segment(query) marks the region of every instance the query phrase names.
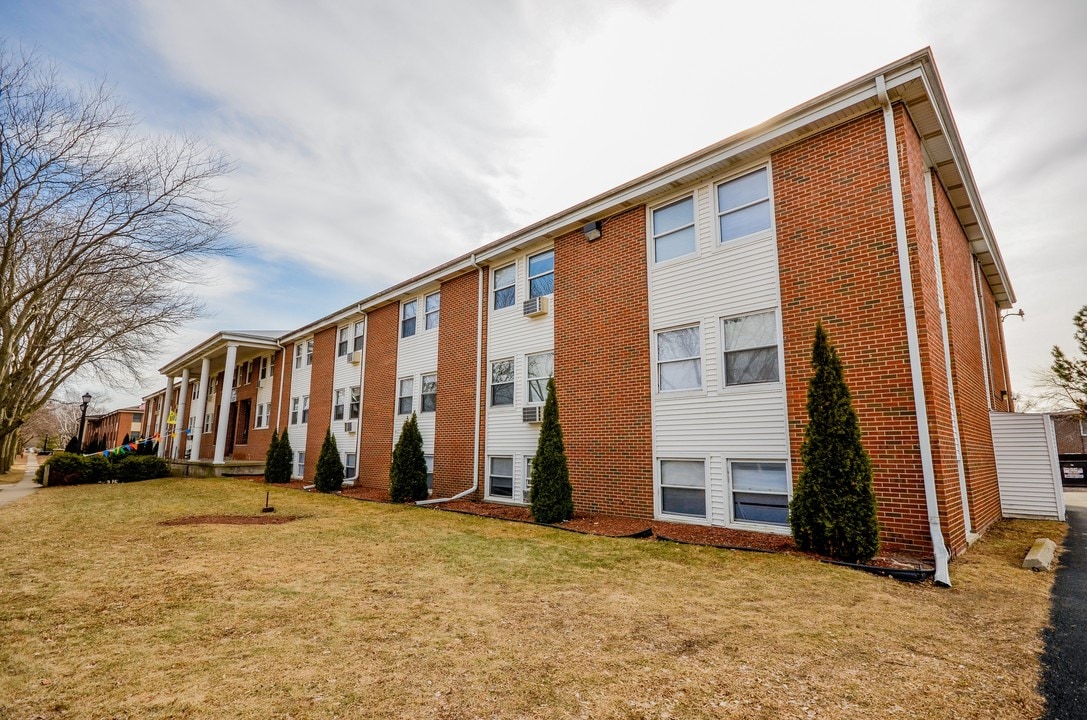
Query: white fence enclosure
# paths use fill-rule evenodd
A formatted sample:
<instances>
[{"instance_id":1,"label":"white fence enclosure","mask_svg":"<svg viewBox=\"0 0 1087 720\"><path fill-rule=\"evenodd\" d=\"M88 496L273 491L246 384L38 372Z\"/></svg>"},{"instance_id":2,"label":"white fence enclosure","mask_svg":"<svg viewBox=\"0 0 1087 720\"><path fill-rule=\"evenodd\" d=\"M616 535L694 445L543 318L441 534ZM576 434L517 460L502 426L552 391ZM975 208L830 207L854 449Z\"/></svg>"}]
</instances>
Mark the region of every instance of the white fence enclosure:
<instances>
[{"instance_id":1,"label":"white fence enclosure","mask_svg":"<svg viewBox=\"0 0 1087 720\"><path fill-rule=\"evenodd\" d=\"M1065 520L1065 508L1052 419L1046 414L991 412L990 418L996 461L1002 513L1004 517Z\"/></svg>"}]
</instances>

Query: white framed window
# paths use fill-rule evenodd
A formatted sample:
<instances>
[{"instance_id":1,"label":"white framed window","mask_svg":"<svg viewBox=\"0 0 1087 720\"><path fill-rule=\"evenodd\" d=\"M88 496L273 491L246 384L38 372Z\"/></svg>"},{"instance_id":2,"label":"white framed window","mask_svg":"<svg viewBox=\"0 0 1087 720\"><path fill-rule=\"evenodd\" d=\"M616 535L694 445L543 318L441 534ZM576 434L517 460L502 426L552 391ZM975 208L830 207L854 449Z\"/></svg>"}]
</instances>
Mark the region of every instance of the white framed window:
<instances>
[{"instance_id":1,"label":"white framed window","mask_svg":"<svg viewBox=\"0 0 1087 720\"><path fill-rule=\"evenodd\" d=\"M348 420L355 420L359 418L360 406L360 386L354 386L350 388L350 403L348 409Z\"/></svg>"},{"instance_id":2,"label":"white framed window","mask_svg":"<svg viewBox=\"0 0 1087 720\"><path fill-rule=\"evenodd\" d=\"M425 319L425 329L429 330L435 329L439 326L440 314L440 291L426 296L424 301Z\"/></svg>"},{"instance_id":3,"label":"white framed window","mask_svg":"<svg viewBox=\"0 0 1087 720\"><path fill-rule=\"evenodd\" d=\"M771 210L769 198L768 168L764 167L739 177L722 183L717 186L717 206L720 241L723 243L771 229Z\"/></svg>"},{"instance_id":4,"label":"white framed window","mask_svg":"<svg viewBox=\"0 0 1087 720\"><path fill-rule=\"evenodd\" d=\"M194 382L191 387L190 399L193 400L197 399L199 392L199 384Z\"/></svg>"},{"instance_id":5,"label":"white framed window","mask_svg":"<svg viewBox=\"0 0 1087 720\"><path fill-rule=\"evenodd\" d=\"M349 326L345 326L338 329L337 352L337 357L341 357L346 356L349 351L349 336L350 330Z\"/></svg>"},{"instance_id":6,"label":"white framed window","mask_svg":"<svg viewBox=\"0 0 1087 720\"><path fill-rule=\"evenodd\" d=\"M413 378L404 378L399 381L397 415L407 415L412 413L413 409Z\"/></svg>"},{"instance_id":7,"label":"white framed window","mask_svg":"<svg viewBox=\"0 0 1087 720\"><path fill-rule=\"evenodd\" d=\"M245 367L245 384L249 385L252 381L252 376L253 368L255 361L251 362L246 362Z\"/></svg>"},{"instance_id":8,"label":"white framed window","mask_svg":"<svg viewBox=\"0 0 1087 720\"><path fill-rule=\"evenodd\" d=\"M724 384L729 386L780 381L776 312L768 311L722 320L722 339L724 367Z\"/></svg>"},{"instance_id":9,"label":"white framed window","mask_svg":"<svg viewBox=\"0 0 1087 720\"><path fill-rule=\"evenodd\" d=\"M514 405L514 359L506 359L491 361L490 406L501 406Z\"/></svg>"},{"instance_id":10,"label":"white framed window","mask_svg":"<svg viewBox=\"0 0 1087 720\"><path fill-rule=\"evenodd\" d=\"M422 375L421 380L421 412L436 412L436 400L438 388L438 375L436 373Z\"/></svg>"},{"instance_id":11,"label":"white framed window","mask_svg":"<svg viewBox=\"0 0 1087 720\"><path fill-rule=\"evenodd\" d=\"M352 347L353 351L360 351L363 349L364 341L364 321L361 320L354 323L353 328L353 343Z\"/></svg>"},{"instance_id":12,"label":"white framed window","mask_svg":"<svg viewBox=\"0 0 1087 720\"><path fill-rule=\"evenodd\" d=\"M652 211L652 233L654 262L658 263L682 256L694 254L697 248L693 196L688 196Z\"/></svg>"},{"instance_id":13,"label":"white framed window","mask_svg":"<svg viewBox=\"0 0 1087 720\"><path fill-rule=\"evenodd\" d=\"M308 423L308 417L310 405L310 398L307 394L307 396L302 396L301 413L301 423L304 424Z\"/></svg>"},{"instance_id":14,"label":"white framed window","mask_svg":"<svg viewBox=\"0 0 1087 720\"><path fill-rule=\"evenodd\" d=\"M554 250L550 250L528 257L529 299L554 294Z\"/></svg>"},{"instance_id":15,"label":"white framed window","mask_svg":"<svg viewBox=\"0 0 1087 720\"><path fill-rule=\"evenodd\" d=\"M546 401L548 381L554 373L553 352L528 355L526 359L527 372L528 404L541 404Z\"/></svg>"},{"instance_id":16,"label":"white framed window","mask_svg":"<svg viewBox=\"0 0 1087 720\"><path fill-rule=\"evenodd\" d=\"M209 413L204 415L203 433L210 433L212 429L212 415Z\"/></svg>"},{"instance_id":17,"label":"white framed window","mask_svg":"<svg viewBox=\"0 0 1087 720\"><path fill-rule=\"evenodd\" d=\"M788 526L788 514L789 492L786 466L785 462L743 461L729 461L729 471L731 487L733 521L739 523L747 523Z\"/></svg>"},{"instance_id":18,"label":"white framed window","mask_svg":"<svg viewBox=\"0 0 1087 720\"><path fill-rule=\"evenodd\" d=\"M295 456L295 477L303 477L305 468L305 451L296 451Z\"/></svg>"},{"instance_id":19,"label":"white framed window","mask_svg":"<svg viewBox=\"0 0 1087 720\"><path fill-rule=\"evenodd\" d=\"M494 270L493 281L494 310L500 309L514 305L516 301L516 264L511 264Z\"/></svg>"},{"instance_id":20,"label":"white framed window","mask_svg":"<svg viewBox=\"0 0 1087 720\"><path fill-rule=\"evenodd\" d=\"M1079 423L1080 433L1083 436L1087 436L1087 420L1080 419Z\"/></svg>"},{"instance_id":21,"label":"white framed window","mask_svg":"<svg viewBox=\"0 0 1087 720\"><path fill-rule=\"evenodd\" d=\"M417 300L412 300L401 303L401 337L404 338L415 336L416 328Z\"/></svg>"},{"instance_id":22,"label":"white framed window","mask_svg":"<svg viewBox=\"0 0 1087 720\"><path fill-rule=\"evenodd\" d=\"M290 423L293 425L298 424L299 420L300 399L299 397L295 397L291 399L291 418Z\"/></svg>"},{"instance_id":23,"label":"white framed window","mask_svg":"<svg viewBox=\"0 0 1087 720\"><path fill-rule=\"evenodd\" d=\"M424 455L427 471L427 483L428 491L433 491L434 475L434 455Z\"/></svg>"},{"instance_id":24,"label":"white framed window","mask_svg":"<svg viewBox=\"0 0 1087 720\"><path fill-rule=\"evenodd\" d=\"M268 375L269 360L269 356L262 356L260 359L260 369L259 378L262 380L266 379Z\"/></svg>"},{"instance_id":25,"label":"white framed window","mask_svg":"<svg viewBox=\"0 0 1087 720\"><path fill-rule=\"evenodd\" d=\"M701 368L700 329L698 325L671 330L657 332L657 341L658 391L663 392L696 389L702 389Z\"/></svg>"},{"instance_id":26,"label":"white framed window","mask_svg":"<svg viewBox=\"0 0 1087 720\"><path fill-rule=\"evenodd\" d=\"M256 407L254 425L254 429L260 429L266 427L267 418L265 409L266 405L263 403L257 403Z\"/></svg>"},{"instance_id":27,"label":"white framed window","mask_svg":"<svg viewBox=\"0 0 1087 720\"><path fill-rule=\"evenodd\" d=\"M306 352L305 363L308 367L312 365L314 346L314 341L311 339L306 341Z\"/></svg>"},{"instance_id":28,"label":"white framed window","mask_svg":"<svg viewBox=\"0 0 1087 720\"><path fill-rule=\"evenodd\" d=\"M488 465L488 496L513 499L513 457L490 457Z\"/></svg>"},{"instance_id":29,"label":"white framed window","mask_svg":"<svg viewBox=\"0 0 1087 720\"><path fill-rule=\"evenodd\" d=\"M660 504L662 513L702 518L706 518L706 490L705 461L692 459L661 459L659 463L660 479Z\"/></svg>"},{"instance_id":30,"label":"white framed window","mask_svg":"<svg viewBox=\"0 0 1087 720\"><path fill-rule=\"evenodd\" d=\"M534 456L527 456L525 459L525 464L524 485L522 489L522 503L531 503L531 489L533 473L533 464Z\"/></svg>"},{"instance_id":31,"label":"white framed window","mask_svg":"<svg viewBox=\"0 0 1087 720\"><path fill-rule=\"evenodd\" d=\"M296 343L295 348L295 352L294 365L295 369L300 369L302 366L302 361L304 353L304 343Z\"/></svg>"},{"instance_id":32,"label":"white framed window","mask_svg":"<svg viewBox=\"0 0 1087 720\"><path fill-rule=\"evenodd\" d=\"M344 389L336 389L334 392L333 407L333 421L340 421L344 419L345 409L345 401L346 393Z\"/></svg>"},{"instance_id":33,"label":"white framed window","mask_svg":"<svg viewBox=\"0 0 1087 720\"><path fill-rule=\"evenodd\" d=\"M357 474L357 453L345 453L344 460L344 468L345 478L354 478Z\"/></svg>"}]
</instances>

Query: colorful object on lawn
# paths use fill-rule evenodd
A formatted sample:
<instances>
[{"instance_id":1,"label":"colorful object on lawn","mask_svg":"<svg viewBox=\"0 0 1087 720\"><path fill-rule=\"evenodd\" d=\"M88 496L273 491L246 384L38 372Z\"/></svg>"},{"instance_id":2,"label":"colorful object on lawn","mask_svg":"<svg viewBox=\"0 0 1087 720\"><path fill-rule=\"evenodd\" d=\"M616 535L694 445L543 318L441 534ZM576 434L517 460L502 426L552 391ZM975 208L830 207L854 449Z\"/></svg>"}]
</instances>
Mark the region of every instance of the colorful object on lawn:
<instances>
[{"instance_id":1,"label":"colorful object on lawn","mask_svg":"<svg viewBox=\"0 0 1087 720\"><path fill-rule=\"evenodd\" d=\"M121 445L115 448L109 449L96 453L91 453L84 456L99 455L108 458L112 455L124 455L137 450L139 446L160 441L160 435L157 434L151 437L143 438L129 443L125 445Z\"/></svg>"}]
</instances>

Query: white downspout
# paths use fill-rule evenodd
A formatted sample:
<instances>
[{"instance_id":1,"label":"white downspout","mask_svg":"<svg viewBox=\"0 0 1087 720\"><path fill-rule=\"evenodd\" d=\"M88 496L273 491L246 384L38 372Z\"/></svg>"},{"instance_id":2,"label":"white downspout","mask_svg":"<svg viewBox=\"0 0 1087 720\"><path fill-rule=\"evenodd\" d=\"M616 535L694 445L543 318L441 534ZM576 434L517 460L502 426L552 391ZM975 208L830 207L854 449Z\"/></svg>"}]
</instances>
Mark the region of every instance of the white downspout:
<instances>
[{"instance_id":1,"label":"white downspout","mask_svg":"<svg viewBox=\"0 0 1087 720\"><path fill-rule=\"evenodd\" d=\"M944 355L951 420L964 524L968 542L973 542L978 536L973 533L968 496L956 397L952 373L952 364L946 304L935 207L934 177L930 169L925 171L926 195L936 277Z\"/></svg>"},{"instance_id":2,"label":"white downspout","mask_svg":"<svg viewBox=\"0 0 1087 720\"><path fill-rule=\"evenodd\" d=\"M482 380L482 359L483 303L485 299L483 295L484 268L477 264L474 252L471 257L471 266L478 268L477 286L478 290L477 309L476 366L475 391L474 426L473 461L473 481L471 487L448 498L441 498L418 501L416 505L427 505L447 502L460 499L477 491L479 486L479 460L480 438L480 387Z\"/></svg>"},{"instance_id":3,"label":"white downspout","mask_svg":"<svg viewBox=\"0 0 1087 720\"><path fill-rule=\"evenodd\" d=\"M915 305L913 297L913 285L909 262L903 198L892 104L888 98L884 76L880 75L875 79L878 96L883 109L899 264L905 315L912 384L920 448L930 536L933 547L935 566L934 583L947 587L951 586L948 569L949 554L942 536L935 482L935 477L924 392Z\"/></svg>"},{"instance_id":4,"label":"white downspout","mask_svg":"<svg viewBox=\"0 0 1087 720\"><path fill-rule=\"evenodd\" d=\"M287 348L285 347L277 340L276 343L281 351L281 366L279 374L279 386L277 406L277 411L276 428L277 430L281 427L282 409L283 411L282 398L283 383L285 371L285 361L288 354Z\"/></svg>"}]
</instances>

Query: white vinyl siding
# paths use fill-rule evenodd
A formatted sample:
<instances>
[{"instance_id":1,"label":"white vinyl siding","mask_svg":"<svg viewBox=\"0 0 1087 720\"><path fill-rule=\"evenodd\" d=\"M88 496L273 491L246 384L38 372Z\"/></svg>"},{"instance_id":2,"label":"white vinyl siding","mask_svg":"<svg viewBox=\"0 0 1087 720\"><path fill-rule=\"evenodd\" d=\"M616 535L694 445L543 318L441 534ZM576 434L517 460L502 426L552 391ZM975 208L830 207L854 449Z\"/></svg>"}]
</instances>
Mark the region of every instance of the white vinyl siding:
<instances>
[{"instance_id":1,"label":"white vinyl siding","mask_svg":"<svg viewBox=\"0 0 1087 720\"><path fill-rule=\"evenodd\" d=\"M690 197L694 207L695 252L649 267L649 326L656 331L649 338L655 368L660 361L657 332L697 327L700 353L700 389L661 393L659 375L653 379L652 408L653 453L657 459L680 460L694 453L704 457L706 484L706 516L674 515L687 521L781 532L788 531L768 524L758 525L736 522L728 467L730 460L767 459L783 463L787 481L791 481L790 454L787 430L785 395L781 367L780 295L776 243L772 227L722 243L717 198L721 184L753 172L748 170L735 176L715 178L662 203L661 207ZM778 378L773 381L728 385L725 368L725 329L727 320L771 312L774 319L773 342ZM647 252L653 255L652 208L647 210ZM657 512L666 516L661 504L659 465L657 476ZM764 206L772 213L773 194L771 189ZM762 203L753 192L751 203ZM679 357L664 362L681 362Z\"/></svg>"},{"instance_id":2,"label":"white vinyl siding","mask_svg":"<svg viewBox=\"0 0 1087 720\"><path fill-rule=\"evenodd\" d=\"M417 306L423 310L422 315L418 320L421 324L413 336L399 338L396 363L398 383L397 387L398 397L396 406L391 409L395 417L390 442L394 444L399 438L405 421L412 411L417 412L417 424L423 440L424 454L433 454L437 413L424 407L424 376L436 376L435 368L438 364L438 349L441 326L426 330L426 311L430 300L429 310L438 309L439 287L424 288L416 300ZM400 401L400 384L402 380L411 380L411 410L406 414L401 414Z\"/></svg>"},{"instance_id":3,"label":"white vinyl siding","mask_svg":"<svg viewBox=\"0 0 1087 720\"><path fill-rule=\"evenodd\" d=\"M1002 515L1008 517L1035 518L1065 520L1065 506L1052 419L1048 415L990 411L990 419Z\"/></svg>"},{"instance_id":4,"label":"white vinyl siding","mask_svg":"<svg viewBox=\"0 0 1087 720\"><path fill-rule=\"evenodd\" d=\"M358 420L360 381L365 368L365 362L361 360L357 363L351 362L352 353L362 349L365 330L365 319L349 323L340 329L340 338L347 341L346 353L339 355L339 346L333 366L332 389L332 406L329 418L320 418L321 421L330 420L330 429L340 451L344 453L353 452L356 456L360 436L357 421L352 432L348 432L348 423ZM340 392L342 392L343 402L342 417L337 410ZM314 418L315 424L319 418Z\"/></svg>"}]
</instances>

